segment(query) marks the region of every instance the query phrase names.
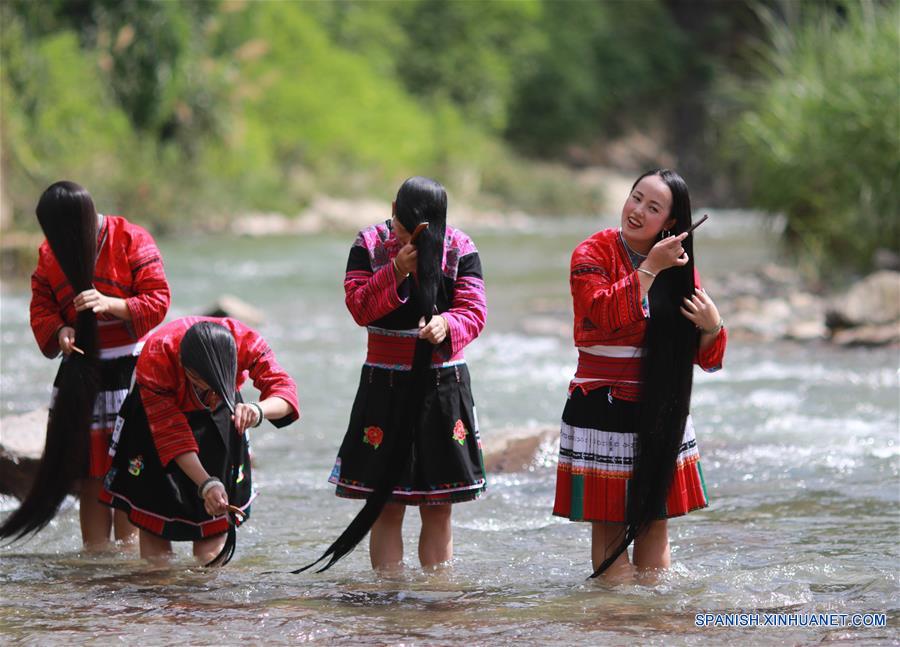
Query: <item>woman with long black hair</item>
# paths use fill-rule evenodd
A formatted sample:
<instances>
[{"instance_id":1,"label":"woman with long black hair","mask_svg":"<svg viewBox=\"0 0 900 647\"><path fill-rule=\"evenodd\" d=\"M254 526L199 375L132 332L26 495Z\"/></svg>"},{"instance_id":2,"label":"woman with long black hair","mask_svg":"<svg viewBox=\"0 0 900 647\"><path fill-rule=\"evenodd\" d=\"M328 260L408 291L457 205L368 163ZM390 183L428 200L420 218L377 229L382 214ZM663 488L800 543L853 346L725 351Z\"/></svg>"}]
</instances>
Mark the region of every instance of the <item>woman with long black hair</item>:
<instances>
[{"instance_id":1,"label":"woman with long black hair","mask_svg":"<svg viewBox=\"0 0 900 647\"><path fill-rule=\"evenodd\" d=\"M570 282L574 305L574 338L580 357L562 419L554 514L576 521L592 521L592 559L595 577L603 573L612 580L629 579L635 567L640 570L665 568L670 565L667 519L708 506L690 410L693 363L710 372L721 368L726 342L724 324L713 301L700 287L694 269L690 200L687 185L677 173L664 169L647 172L636 180L622 210L620 228L601 231L581 243L572 254ZM633 565L626 548L634 542Z\"/></svg>"},{"instance_id":2,"label":"woman with long black hair","mask_svg":"<svg viewBox=\"0 0 900 647\"><path fill-rule=\"evenodd\" d=\"M108 449L113 423L127 391L144 336L164 319L171 298L159 250L148 232L121 217L98 214L88 191L74 182L60 181L44 190L35 212L46 239L39 248L38 266L32 276L31 327L39 347L47 358L63 355L54 386L43 456L31 491L19 507L0 526L0 538L19 539L44 527L54 516L65 496L73 489L79 490L81 531L84 546L92 550L106 547L113 526L116 540L130 541L136 532L123 515L114 515L98 501L103 476L109 467Z\"/></svg>"},{"instance_id":3,"label":"woman with long black hair","mask_svg":"<svg viewBox=\"0 0 900 647\"><path fill-rule=\"evenodd\" d=\"M392 206L392 219L361 230L350 252L344 285L347 307L357 324L368 327L368 351L347 430L330 478L339 497L367 499L361 512L318 561L330 557L325 569L353 549L371 528L370 557L374 569L399 567L403 559L402 524L406 506L418 506L422 522L418 553L421 565L431 568L452 559L451 504L476 499L486 488L477 421L463 349L484 329L486 307L480 259L472 240L460 230L446 225L447 195L442 184L420 176L404 181Z\"/></svg>"},{"instance_id":4,"label":"woman with long black hair","mask_svg":"<svg viewBox=\"0 0 900 647\"><path fill-rule=\"evenodd\" d=\"M258 333L232 318L185 317L161 326L147 341L137 363L134 384L121 409L112 441L113 464L106 477L102 501L124 512L139 529L141 557L153 560L169 558L172 541L192 541L194 556L204 565L225 565L234 553L237 526L247 519L254 496L247 431L268 419L277 427L284 427L300 417L295 383L278 364L270 347ZM243 403L239 391L247 375L261 394L259 402Z\"/></svg>"}]
</instances>

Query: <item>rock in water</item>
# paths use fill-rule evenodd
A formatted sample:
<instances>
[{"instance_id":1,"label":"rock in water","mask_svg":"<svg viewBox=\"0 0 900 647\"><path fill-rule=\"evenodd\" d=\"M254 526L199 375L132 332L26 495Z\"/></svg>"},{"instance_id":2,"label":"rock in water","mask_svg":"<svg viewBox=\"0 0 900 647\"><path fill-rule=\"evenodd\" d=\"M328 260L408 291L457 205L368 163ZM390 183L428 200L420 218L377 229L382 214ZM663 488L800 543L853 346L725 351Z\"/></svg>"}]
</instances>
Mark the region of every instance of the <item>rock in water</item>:
<instances>
[{"instance_id":1,"label":"rock in water","mask_svg":"<svg viewBox=\"0 0 900 647\"><path fill-rule=\"evenodd\" d=\"M483 443L483 449L485 469L488 474L526 471L545 464L555 462L558 451L559 428L512 429L500 430L491 434Z\"/></svg>"},{"instance_id":2,"label":"rock in water","mask_svg":"<svg viewBox=\"0 0 900 647\"><path fill-rule=\"evenodd\" d=\"M48 410L43 408L24 414L5 417L0 421L0 494L8 494L22 500L30 491L44 448Z\"/></svg>"},{"instance_id":3,"label":"rock in water","mask_svg":"<svg viewBox=\"0 0 900 647\"><path fill-rule=\"evenodd\" d=\"M246 324L252 327L258 327L263 323L265 316L260 310L232 295L224 294L219 297L218 300L205 311L205 316L216 317L228 317L237 319Z\"/></svg>"}]
</instances>

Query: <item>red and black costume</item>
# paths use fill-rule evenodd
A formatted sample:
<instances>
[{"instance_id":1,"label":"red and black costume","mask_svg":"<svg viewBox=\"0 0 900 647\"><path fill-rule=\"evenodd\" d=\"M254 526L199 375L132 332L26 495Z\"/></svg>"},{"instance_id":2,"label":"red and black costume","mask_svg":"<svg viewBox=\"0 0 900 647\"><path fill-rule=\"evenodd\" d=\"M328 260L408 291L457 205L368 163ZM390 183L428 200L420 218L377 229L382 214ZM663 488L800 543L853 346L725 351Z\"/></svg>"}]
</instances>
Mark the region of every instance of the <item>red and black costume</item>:
<instances>
[{"instance_id":1,"label":"red and black costume","mask_svg":"<svg viewBox=\"0 0 900 647\"><path fill-rule=\"evenodd\" d=\"M387 221L361 230L350 252L344 286L347 307L356 322L368 330L368 350L347 431L329 480L335 484L338 497L366 498L386 468L392 440L399 435L407 407L414 407L421 421L412 442L411 457L406 473L397 476L391 498L392 502L408 504L440 504L474 500L485 490L485 480L478 427L468 370L462 349L480 334L486 319L486 304L480 260L472 240L460 230L446 226L442 270L443 289L439 291L436 309L449 325L447 339L435 346L423 402L411 402L411 376L421 308L416 302L415 290L410 290L411 276L398 284L391 262L402 246Z\"/></svg>"},{"instance_id":2,"label":"red and black costume","mask_svg":"<svg viewBox=\"0 0 900 647\"><path fill-rule=\"evenodd\" d=\"M249 506L255 496L252 483L247 432L239 436L234 430L230 412L223 402L212 412L201 402L180 360L180 342L190 327L202 320L217 323L227 328L235 338L237 353L237 375L235 388L238 392L248 376L260 393L260 401L276 396L286 401L292 409L290 414L271 423L282 428L300 417L295 383L278 364L270 347L256 331L232 318L186 317L161 326L146 342L137 363L134 386L122 410L110 453L115 457L105 482L104 502L127 512L132 523L147 531L170 540L195 540L225 532L230 524L225 515L213 518L206 513L194 483L181 471L174 459L183 453L196 452L208 473L221 479L226 488L230 503L249 513Z\"/></svg>"},{"instance_id":3,"label":"red and black costume","mask_svg":"<svg viewBox=\"0 0 900 647\"><path fill-rule=\"evenodd\" d=\"M89 477L101 478L109 467L108 452L109 442L116 416L127 393L137 356L146 335L165 318L170 302L170 292L164 271L161 255L152 237L146 230L118 216L103 216L98 235L94 282L95 289L107 296L125 299L132 321L125 321L106 314L97 315L99 356L100 387L96 397L91 432ZM76 313L73 303L76 296L46 241L39 248L38 265L31 278L32 294L30 309L31 327L38 345L46 357L53 358L59 354L58 333L63 326L75 327Z\"/></svg>"},{"instance_id":4,"label":"red and black costume","mask_svg":"<svg viewBox=\"0 0 900 647\"><path fill-rule=\"evenodd\" d=\"M574 339L579 355L578 367L569 388L569 397L563 415L554 514L580 521L625 522L627 492L635 453L635 433L641 398L641 364L647 321L652 315L647 297L642 297L635 261L630 255L618 229L608 229L595 234L577 247L572 256L570 278L574 309ZM692 419L688 416L672 482L664 510L659 511L659 518L678 516L708 505ZM712 372L721 368L728 335L723 327L718 333L712 345L697 354L695 361L704 370Z\"/></svg>"}]
</instances>

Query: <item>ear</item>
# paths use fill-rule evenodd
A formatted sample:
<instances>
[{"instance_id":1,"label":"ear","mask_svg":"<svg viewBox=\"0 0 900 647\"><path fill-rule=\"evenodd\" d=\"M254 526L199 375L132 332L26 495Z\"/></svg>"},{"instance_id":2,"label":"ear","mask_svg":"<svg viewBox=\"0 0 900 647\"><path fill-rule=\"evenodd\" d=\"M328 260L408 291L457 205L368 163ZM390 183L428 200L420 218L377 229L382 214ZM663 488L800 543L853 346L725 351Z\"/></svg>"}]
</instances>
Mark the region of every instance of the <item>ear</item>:
<instances>
[{"instance_id":1,"label":"ear","mask_svg":"<svg viewBox=\"0 0 900 647\"><path fill-rule=\"evenodd\" d=\"M396 201L392 201L391 215L394 216L396 215Z\"/></svg>"},{"instance_id":2,"label":"ear","mask_svg":"<svg viewBox=\"0 0 900 647\"><path fill-rule=\"evenodd\" d=\"M672 231L674 227L677 223L677 221L674 217L670 217L665 223L663 229Z\"/></svg>"}]
</instances>

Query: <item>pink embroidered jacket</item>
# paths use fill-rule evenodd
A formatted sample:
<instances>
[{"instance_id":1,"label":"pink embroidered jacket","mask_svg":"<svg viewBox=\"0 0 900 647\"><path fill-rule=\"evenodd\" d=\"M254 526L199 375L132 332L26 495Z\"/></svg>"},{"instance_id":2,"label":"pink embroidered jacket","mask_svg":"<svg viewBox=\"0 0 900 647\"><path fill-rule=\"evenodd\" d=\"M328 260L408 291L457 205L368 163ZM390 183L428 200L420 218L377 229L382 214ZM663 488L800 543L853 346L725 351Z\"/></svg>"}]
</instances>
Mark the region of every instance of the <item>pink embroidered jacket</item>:
<instances>
[{"instance_id":1,"label":"pink embroidered jacket","mask_svg":"<svg viewBox=\"0 0 900 647\"><path fill-rule=\"evenodd\" d=\"M411 367L420 312L410 294L410 278L397 284L392 263L401 246L386 221L363 229L358 235L349 256L344 284L346 305L358 325L369 327L369 353L366 364L388 368L407 369ZM449 324L448 338L434 349L433 363L437 366L463 361L463 348L480 334L485 324L487 311L480 259L472 240L460 230L446 226L443 262L444 295L439 295L437 309Z\"/></svg>"}]
</instances>

